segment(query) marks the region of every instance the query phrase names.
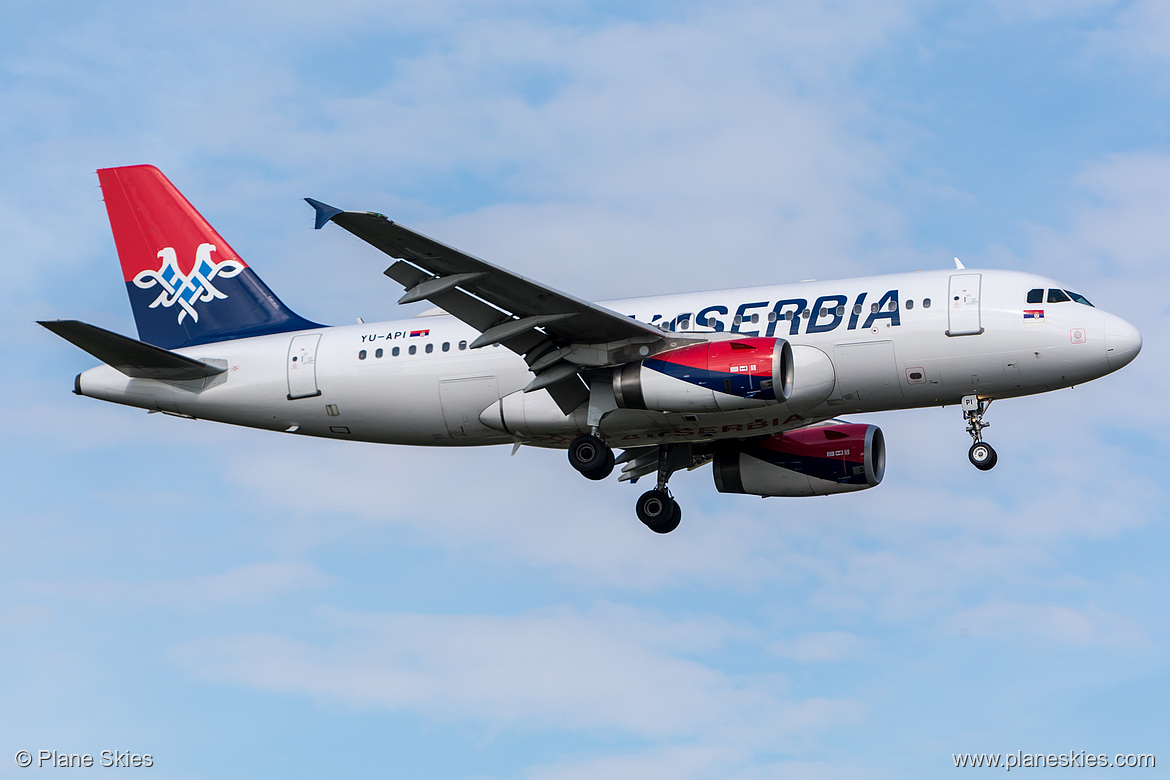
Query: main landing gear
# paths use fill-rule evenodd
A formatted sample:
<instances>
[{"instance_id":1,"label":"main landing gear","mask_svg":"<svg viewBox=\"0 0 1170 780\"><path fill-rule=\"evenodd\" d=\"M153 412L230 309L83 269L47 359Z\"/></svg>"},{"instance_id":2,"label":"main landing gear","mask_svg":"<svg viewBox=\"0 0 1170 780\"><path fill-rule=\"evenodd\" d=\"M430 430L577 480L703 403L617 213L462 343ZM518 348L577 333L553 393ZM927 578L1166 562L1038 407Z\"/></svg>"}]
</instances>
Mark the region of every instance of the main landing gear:
<instances>
[{"instance_id":1,"label":"main landing gear","mask_svg":"<svg viewBox=\"0 0 1170 780\"><path fill-rule=\"evenodd\" d=\"M679 526L682 514L681 507L673 498L667 486L668 480L674 472L693 465L693 453L690 443L677 444L659 444L656 449L648 448L641 455L631 459L628 473L624 472L622 479L631 478L657 470L657 483L655 488L643 494L638 500L636 507L638 518L652 531L659 534L670 533Z\"/></svg>"},{"instance_id":2,"label":"main landing gear","mask_svg":"<svg viewBox=\"0 0 1170 780\"><path fill-rule=\"evenodd\" d=\"M673 499L668 489L664 486L648 491L639 498L636 505L636 511L639 519L651 530L659 534L666 534L676 529L681 521L681 508L677 501Z\"/></svg>"},{"instance_id":3,"label":"main landing gear","mask_svg":"<svg viewBox=\"0 0 1170 780\"><path fill-rule=\"evenodd\" d=\"M681 521L681 508L673 498L667 486L668 479L674 472L691 464L692 452L689 444L663 444L654 449L649 447L637 450L637 458L632 458L629 449L622 458L634 460L628 468L636 477L657 469L658 479L656 488L645 493L637 500L636 509L639 520L655 533L666 534L676 529ZM589 480L601 480L610 475L615 467L616 460L613 451L596 432L579 436L570 443L568 457L571 465ZM623 481L629 479L629 475L623 474Z\"/></svg>"},{"instance_id":4,"label":"main landing gear","mask_svg":"<svg viewBox=\"0 0 1170 780\"><path fill-rule=\"evenodd\" d=\"M983 416L990 405L993 399L982 400L976 394L962 397L962 404L964 419L968 423L967 432L971 435L973 442L968 454L970 462L977 468L983 471L987 471L993 468L997 462L997 454L990 444L983 441L981 432L991 424L983 421Z\"/></svg>"},{"instance_id":5,"label":"main landing gear","mask_svg":"<svg viewBox=\"0 0 1170 780\"><path fill-rule=\"evenodd\" d=\"M595 433L580 435L572 441L569 447L568 456L571 465L589 480L603 480L611 474L615 465L615 457L611 448Z\"/></svg>"}]
</instances>

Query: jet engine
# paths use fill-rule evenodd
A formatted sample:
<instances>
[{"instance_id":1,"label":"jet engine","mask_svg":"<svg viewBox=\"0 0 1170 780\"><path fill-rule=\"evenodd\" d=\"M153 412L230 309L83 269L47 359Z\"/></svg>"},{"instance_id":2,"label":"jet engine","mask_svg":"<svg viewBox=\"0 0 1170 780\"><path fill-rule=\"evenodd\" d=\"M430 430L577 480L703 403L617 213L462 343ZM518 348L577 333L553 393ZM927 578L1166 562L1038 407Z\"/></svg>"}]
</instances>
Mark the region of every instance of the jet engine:
<instances>
[{"instance_id":1,"label":"jet engine","mask_svg":"<svg viewBox=\"0 0 1170 780\"><path fill-rule=\"evenodd\" d=\"M793 355L791 345L784 339L754 337L705 343L660 353L652 357L615 368L613 376L614 395L619 408L677 412L714 412L739 410L786 402L793 388Z\"/></svg>"},{"instance_id":2,"label":"jet engine","mask_svg":"<svg viewBox=\"0 0 1170 780\"><path fill-rule=\"evenodd\" d=\"M865 424L838 423L809 427L740 443L717 454L713 463L714 481L719 492L771 496L804 497L864 490L878 485L884 476L885 460L884 436L877 426Z\"/></svg>"}]
</instances>

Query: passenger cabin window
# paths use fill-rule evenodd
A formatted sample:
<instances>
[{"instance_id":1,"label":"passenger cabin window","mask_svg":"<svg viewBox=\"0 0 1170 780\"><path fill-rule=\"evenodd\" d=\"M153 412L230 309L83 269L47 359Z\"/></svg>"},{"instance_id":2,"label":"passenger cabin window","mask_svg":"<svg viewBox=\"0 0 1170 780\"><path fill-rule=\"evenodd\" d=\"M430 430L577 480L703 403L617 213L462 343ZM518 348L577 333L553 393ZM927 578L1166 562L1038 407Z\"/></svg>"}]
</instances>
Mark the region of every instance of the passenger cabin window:
<instances>
[{"instance_id":1,"label":"passenger cabin window","mask_svg":"<svg viewBox=\"0 0 1170 780\"><path fill-rule=\"evenodd\" d=\"M1064 292L1068 294L1073 301L1075 302L1093 307L1093 305L1088 299L1081 295L1072 291L1065 290Z\"/></svg>"},{"instance_id":2,"label":"passenger cabin window","mask_svg":"<svg viewBox=\"0 0 1170 780\"><path fill-rule=\"evenodd\" d=\"M400 348L396 346L392 348L392 352L391 353L393 357L398 357L400 354Z\"/></svg>"},{"instance_id":3,"label":"passenger cabin window","mask_svg":"<svg viewBox=\"0 0 1170 780\"><path fill-rule=\"evenodd\" d=\"M411 345L408 349L409 354L413 355L416 354L417 350L417 346L415 345Z\"/></svg>"},{"instance_id":4,"label":"passenger cabin window","mask_svg":"<svg viewBox=\"0 0 1170 780\"><path fill-rule=\"evenodd\" d=\"M929 298L924 298L922 302L923 309L924 308L930 308L931 304L931 299Z\"/></svg>"},{"instance_id":5,"label":"passenger cabin window","mask_svg":"<svg viewBox=\"0 0 1170 780\"><path fill-rule=\"evenodd\" d=\"M1068 302L1070 299L1062 290L1053 288L1048 290L1047 299L1047 303L1053 303Z\"/></svg>"},{"instance_id":6,"label":"passenger cabin window","mask_svg":"<svg viewBox=\"0 0 1170 780\"><path fill-rule=\"evenodd\" d=\"M425 352L429 354L433 352L434 346L432 343L427 343L425 346Z\"/></svg>"},{"instance_id":7,"label":"passenger cabin window","mask_svg":"<svg viewBox=\"0 0 1170 780\"><path fill-rule=\"evenodd\" d=\"M384 354L384 352L382 348L378 348L375 352L375 357L378 358L382 358Z\"/></svg>"},{"instance_id":8,"label":"passenger cabin window","mask_svg":"<svg viewBox=\"0 0 1170 780\"><path fill-rule=\"evenodd\" d=\"M1028 291L1026 301L1030 304L1038 304L1043 302L1044 293L1043 289L1038 288Z\"/></svg>"},{"instance_id":9,"label":"passenger cabin window","mask_svg":"<svg viewBox=\"0 0 1170 780\"><path fill-rule=\"evenodd\" d=\"M359 360L365 360L367 356L367 351L363 349L359 351L358 356Z\"/></svg>"},{"instance_id":10,"label":"passenger cabin window","mask_svg":"<svg viewBox=\"0 0 1170 780\"><path fill-rule=\"evenodd\" d=\"M914 301L912 299L908 299L906 302L905 306L907 310L909 310L913 309L914 305Z\"/></svg>"},{"instance_id":11,"label":"passenger cabin window","mask_svg":"<svg viewBox=\"0 0 1170 780\"><path fill-rule=\"evenodd\" d=\"M443 342L442 347L442 351L447 353L450 349L450 342Z\"/></svg>"},{"instance_id":12,"label":"passenger cabin window","mask_svg":"<svg viewBox=\"0 0 1170 780\"><path fill-rule=\"evenodd\" d=\"M462 351L467 349L467 341L463 340L461 340L458 344L458 349Z\"/></svg>"}]
</instances>

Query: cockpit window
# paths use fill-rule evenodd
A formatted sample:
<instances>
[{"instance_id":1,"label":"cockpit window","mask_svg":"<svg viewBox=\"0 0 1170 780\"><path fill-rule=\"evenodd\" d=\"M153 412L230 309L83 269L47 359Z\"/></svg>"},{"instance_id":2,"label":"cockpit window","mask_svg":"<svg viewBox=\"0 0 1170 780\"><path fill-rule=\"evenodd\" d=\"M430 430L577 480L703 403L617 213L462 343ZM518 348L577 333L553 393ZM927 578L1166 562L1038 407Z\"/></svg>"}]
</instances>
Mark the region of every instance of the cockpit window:
<instances>
[{"instance_id":1,"label":"cockpit window","mask_svg":"<svg viewBox=\"0 0 1170 780\"><path fill-rule=\"evenodd\" d=\"M1027 294L1027 303L1032 304L1038 304L1043 302L1044 293L1043 289L1038 288L1030 290Z\"/></svg>"},{"instance_id":2,"label":"cockpit window","mask_svg":"<svg viewBox=\"0 0 1170 780\"><path fill-rule=\"evenodd\" d=\"M1092 307L1093 305L1088 299L1081 295L1075 292L1066 290L1064 292L1074 301L1080 304L1088 305L1088 306Z\"/></svg>"},{"instance_id":3,"label":"cockpit window","mask_svg":"<svg viewBox=\"0 0 1170 780\"><path fill-rule=\"evenodd\" d=\"M1053 288L1048 290L1047 299L1047 303L1053 303L1068 302L1070 299L1062 290Z\"/></svg>"}]
</instances>

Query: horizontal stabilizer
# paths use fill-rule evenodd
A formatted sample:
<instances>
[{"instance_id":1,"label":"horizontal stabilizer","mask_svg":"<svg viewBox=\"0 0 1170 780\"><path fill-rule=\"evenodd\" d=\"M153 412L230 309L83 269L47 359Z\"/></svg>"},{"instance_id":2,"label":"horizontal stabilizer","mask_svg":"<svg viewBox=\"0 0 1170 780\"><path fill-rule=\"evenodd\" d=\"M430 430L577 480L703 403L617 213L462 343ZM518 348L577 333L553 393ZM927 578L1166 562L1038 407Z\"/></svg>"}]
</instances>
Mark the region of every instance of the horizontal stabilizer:
<instances>
[{"instance_id":1,"label":"horizontal stabilizer","mask_svg":"<svg viewBox=\"0 0 1170 780\"><path fill-rule=\"evenodd\" d=\"M227 369L210 365L201 361L76 320L38 321L44 327L129 377L162 380L192 380L210 377L222 373Z\"/></svg>"}]
</instances>

